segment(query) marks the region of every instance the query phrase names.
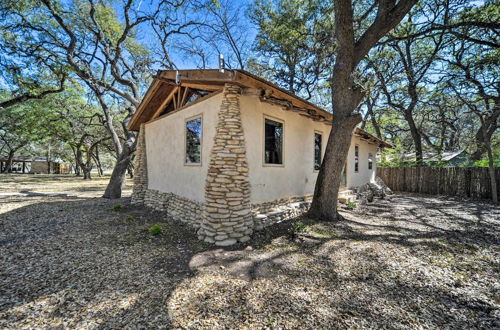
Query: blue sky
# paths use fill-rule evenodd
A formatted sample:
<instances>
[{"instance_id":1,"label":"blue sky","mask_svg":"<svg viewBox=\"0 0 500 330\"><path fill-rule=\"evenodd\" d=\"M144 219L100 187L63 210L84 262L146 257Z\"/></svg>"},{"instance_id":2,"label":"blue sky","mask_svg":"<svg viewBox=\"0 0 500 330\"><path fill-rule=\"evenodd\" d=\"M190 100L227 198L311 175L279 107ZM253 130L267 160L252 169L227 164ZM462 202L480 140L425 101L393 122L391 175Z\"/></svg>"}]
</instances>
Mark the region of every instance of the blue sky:
<instances>
[{"instance_id":1,"label":"blue sky","mask_svg":"<svg viewBox=\"0 0 500 330\"><path fill-rule=\"evenodd\" d=\"M224 6L221 10L226 9L231 12L238 11L239 21L239 25L243 28L238 30L243 32L247 42L245 49L250 51L253 42L257 33L256 27L251 23L246 14L248 8L253 2L253 0L219 0L220 7ZM171 49L170 56L177 66L181 69L188 69L197 68L199 61L175 49L174 44L179 40L184 38L180 36L170 40L170 45ZM150 26L143 25L138 33L139 40L147 44L151 44L155 42L154 38L156 37ZM204 51L214 53L208 59L208 63L207 68L218 68L218 51L208 44L199 41L202 45ZM207 18L200 13L188 10L183 18L186 21L199 21ZM136 7L144 11L150 9L151 4L151 0L139 0ZM231 49L223 49L222 52L226 59L230 61Z\"/></svg>"}]
</instances>

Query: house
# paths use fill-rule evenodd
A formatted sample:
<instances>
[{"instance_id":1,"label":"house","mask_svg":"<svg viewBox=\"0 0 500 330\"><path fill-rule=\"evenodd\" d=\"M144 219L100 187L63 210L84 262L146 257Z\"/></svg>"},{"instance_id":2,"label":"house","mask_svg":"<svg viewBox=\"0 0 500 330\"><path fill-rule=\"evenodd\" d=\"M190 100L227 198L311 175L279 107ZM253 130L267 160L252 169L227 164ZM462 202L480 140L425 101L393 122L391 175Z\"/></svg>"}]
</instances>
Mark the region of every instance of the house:
<instances>
[{"instance_id":1,"label":"house","mask_svg":"<svg viewBox=\"0 0 500 330\"><path fill-rule=\"evenodd\" d=\"M65 162L58 158L50 158L48 161L46 157L36 157L18 156L13 158L12 162L11 173L50 174L67 174L71 172L71 165ZM3 172L6 167L7 167L8 157L0 156L0 172Z\"/></svg>"},{"instance_id":2,"label":"house","mask_svg":"<svg viewBox=\"0 0 500 330\"><path fill-rule=\"evenodd\" d=\"M423 152L423 161L426 165L431 166L471 166L473 163L468 154L463 150L447 150L449 151L444 151L440 154L436 152ZM416 161L416 153L406 153L402 158L402 162L407 163L411 163Z\"/></svg>"},{"instance_id":3,"label":"house","mask_svg":"<svg viewBox=\"0 0 500 330\"><path fill-rule=\"evenodd\" d=\"M178 71L159 71L129 125L130 130L139 131L136 154L136 166L132 202L165 211L172 217L188 222L198 229L198 238L222 246L246 241L254 230L299 214L307 208L306 200L311 197L330 131L331 114L303 99L286 91L263 79L242 70L182 70ZM388 147L388 144L360 129L355 129L342 182L345 189L374 181L376 171L375 156L379 147Z\"/></svg>"}]
</instances>

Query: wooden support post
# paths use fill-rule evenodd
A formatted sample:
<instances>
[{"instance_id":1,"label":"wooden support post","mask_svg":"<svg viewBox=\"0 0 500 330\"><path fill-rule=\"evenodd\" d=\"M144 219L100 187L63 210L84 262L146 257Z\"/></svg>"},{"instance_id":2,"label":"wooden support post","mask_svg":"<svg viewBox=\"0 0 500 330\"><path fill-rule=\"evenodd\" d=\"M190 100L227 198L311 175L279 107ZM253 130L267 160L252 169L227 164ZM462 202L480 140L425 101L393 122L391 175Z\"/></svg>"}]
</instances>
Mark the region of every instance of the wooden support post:
<instances>
[{"instance_id":1,"label":"wooden support post","mask_svg":"<svg viewBox=\"0 0 500 330\"><path fill-rule=\"evenodd\" d=\"M185 103L187 95L189 91L189 87L185 87L184 90L184 91L181 101L180 106L182 107Z\"/></svg>"}]
</instances>

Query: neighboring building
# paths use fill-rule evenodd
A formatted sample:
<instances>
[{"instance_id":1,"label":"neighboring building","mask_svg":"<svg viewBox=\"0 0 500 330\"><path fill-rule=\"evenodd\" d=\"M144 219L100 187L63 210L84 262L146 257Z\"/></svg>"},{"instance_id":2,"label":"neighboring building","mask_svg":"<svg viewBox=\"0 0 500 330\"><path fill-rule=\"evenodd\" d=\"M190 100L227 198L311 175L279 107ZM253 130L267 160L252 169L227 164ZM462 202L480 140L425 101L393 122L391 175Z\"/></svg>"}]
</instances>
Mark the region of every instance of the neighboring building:
<instances>
[{"instance_id":1,"label":"neighboring building","mask_svg":"<svg viewBox=\"0 0 500 330\"><path fill-rule=\"evenodd\" d=\"M132 130L139 131L132 202L163 210L175 218L189 222L198 228L198 238L220 245L228 245L248 240L253 230L297 214L307 207L304 201L311 197L330 131L331 114L312 104L260 78L241 70L184 70L180 71L159 71L128 127ZM343 183L344 189L363 185L375 181L377 148L390 145L360 129L355 129L350 148Z\"/></svg>"},{"instance_id":2,"label":"neighboring building","mask_svg":"<svg viewBox=\"0 0 500 330\"><path fill-rule=\"evenodd\" d=\"M440 155L436 152L423 152L423 161L426 165L431 166L451 166L449 167L458 166L469 166L473 164L473 162L470 158L468 154L463 150L457 150L453 151L445 151ZM403 156L401 161L404 163L410 163L416 161L416 153L408 153Z\"/></svg>"},{"instance_id":3,"label":"neighboring building","mask_svg":"<svg viewBox=\"0 0 500 330\"><path fill-rule=\"evenodd\" d=\"M71 172L71 165L62 161L61 159L56 158L52 158L48 160L46 157L36 157L18 156L13 159L12 169L12 173L20 173L43 174L67 174ZM0 172L2 172L7 165L8 158L0 155Z\"/></svg>"}]
</instances>

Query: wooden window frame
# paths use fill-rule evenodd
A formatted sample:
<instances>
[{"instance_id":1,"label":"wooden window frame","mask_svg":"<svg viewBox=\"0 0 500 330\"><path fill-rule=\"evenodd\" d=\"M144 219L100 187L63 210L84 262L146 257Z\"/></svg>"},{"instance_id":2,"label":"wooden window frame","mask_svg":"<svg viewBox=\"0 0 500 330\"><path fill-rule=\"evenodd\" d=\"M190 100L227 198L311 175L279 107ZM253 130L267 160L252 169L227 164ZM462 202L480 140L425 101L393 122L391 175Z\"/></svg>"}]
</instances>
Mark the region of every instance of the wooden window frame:
<instances>
[{"instance_id":1,"label":"wooden window frame","mask_svg":"<svg viewBox=\"0 0 500 330\"><path fill-rule=\"evenodd\" d=\"M317 173L318 171L319 173L319 169L316 170L315 167L315 144L316 140L315 139L315 135L318 134L321 136L321 141L320 160L320 167L323 160L323 146L324 148L323 139L323 132L318 130L314 130L313 135L313 172Z\"/></svg>"},{"instance_id":2,"label":"wooden window frame","mask_svg":"<svg viewBox=\"0 0 500 330\"><path fill-rule=\"evenodd\" d=\"M263 167L285 167L285 120L281 119L271 116L265 114L263 115L262 128L262 163ZM266 119L277 122L282 124L282 163L280 164L276 164L266 163L265 150L265 142L266 144L265 135L265 123Z\"/></svg>"},{"instance_id":3,"label":"wooden window frame","mask_svg":"<svg viewBox=\"0 0 500 330\"><path fill-rule=\"evenodd\" d=\"M198 167L202 166L203 162L203 154L202 150L203 148L204 126L204 122L203 113L201 113L187 118L185 118L184 123L184 137L183 141L184 149L183 155L184 161L184 166L193 166ZM200 162L198 163L188 163L187 160L187 122L200 118L201 118L201 128L200 149Z\"/></svg>"}]
</instances>

